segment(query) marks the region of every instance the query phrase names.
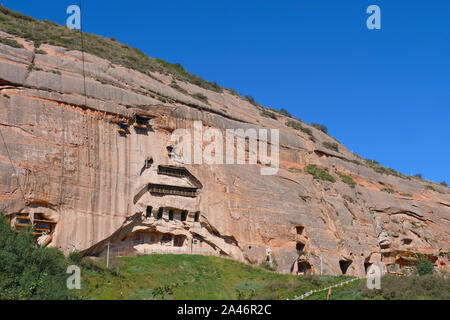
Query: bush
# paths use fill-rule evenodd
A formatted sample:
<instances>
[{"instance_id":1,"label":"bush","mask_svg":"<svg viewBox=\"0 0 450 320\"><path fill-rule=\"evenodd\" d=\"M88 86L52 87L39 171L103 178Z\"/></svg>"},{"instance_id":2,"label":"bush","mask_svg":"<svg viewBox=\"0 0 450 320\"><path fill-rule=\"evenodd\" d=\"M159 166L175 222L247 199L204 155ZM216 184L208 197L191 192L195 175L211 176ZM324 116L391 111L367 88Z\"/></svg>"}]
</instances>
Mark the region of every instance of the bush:
<instances>
[{"instance_id":1,"label":"bush","mask_svg":"<svg viewBox=\"0 0 450 320\"><path fill-rule=\"evenodd\" d=\"M245 98L248 102L256 106L258 106L258 104L254 99L252 96L247 95Z\"/></svg>"},{"instance_id":2,"label":"bush","mask_svg":"<svg viewBox=\"0 0 450 320\"><path fill-rule=\"evenodd\" d=\"M439 184L443 186L448 187L447 183L444 181L440 182Z\"/></svg>"},{"instance_id":3,"label":"bush","mask_svg":"<svg viewBox=\"0 0 450 320\"><path fill-rule=\"evenodd\" d=\"M302 129L302 125L299 122L291 120L287 120L289 121L286 121L285 125L292 128L297 130L301 130Z\"/></svg>"},{"instance_id":4,"label":"bush","mask_svg":"<svg viewBox=\"0 0 450 320\"><path fill-rule=\"evenodd\" d=\"M434 270L433 263L429 260L425 258L422 258L417 261L417 265L416 267L417 271L420 276L431 274L433 274Z\"/></svg>"},{"instance_id":5,"label":"bush","mask_svg":"<svg viewBox=\"0 0 450 320\"><path fill-rule=\"evenodd\" d=\"M66 284L67 275L66 273L67 263L63 253L54 248L38 248L34 246L34 241L30 232L25 232L21 231L16 233L10 226L3 214L0 211L0 299L37 299L41 300L52 299L68 299L70 296Z\"/></svg>"},{"instance_id":6,"label":"bush","mask_svg":"<svg viewBox=\"0 0 450 320\"><path fill-rule=\"evenodd\" d=\"M262 116L274 119L275 120L277 120L278 119L276 115L274 113L267 110L262 110L260 113Z\"/></svg>"},{"instance_id":7,"label":"bush","mask_svg":"<svg viewBox=\"0 0 450 320\"><path fill-rule=\"evenodd\" d=\"M312 175L315 179L326 181L329 181L334 183L336 181L335 178L328 173L328 168L320 168L314 165L307 165L304 170L308 173Z\"/></svg>"},{"instance_id":8,"label":"bush","mask_svg":"<svg viewBox=\"0 0 450 320\"><path fill-rule=\"evenodd\" d=\"M280 113L283 115L287 116L288 117L292 117L292 116L286 109L282 108L281 108L279 112Z\"/></svg>"},{"instance_id":9,"label":"bush","mask_svg":"<svg viewBox=\"0 0 450 320\"><path fill-rule=\"evenodd\" d=\"M193 97L196 99L206 103L209 104L208 100L206 96L200 93L196 93L192 94L192 98Z\"/></svg>"},{"instance_id":10,"label":"bush","mask_svg":"<svg viewBox=\"0 0 450 320\"><path fill-rule=\"evenodd\" d=\"M43 50L39 49L35 49L34 52L36 54L43 54L43 55L47 54L47 52Z\"/></svg>"},{"instance_id":11,"label":"bush","mask_svg":"<svg viewBox=\"0 0 450 320\"><path fill-rule=\"evenodd\" d=\"M327 127L318 123L311 123L311 127L312 126L317 129L327 134L328 132L328 131Z\"/></svg>"},{"instance_id":12,"label":"bush","mask_svg":"<svg viewBox=\"0 0 450 320\"><path fill-rule=\"evenodd\" d=\"M402 174L395 170L390 168L386 168L386 167L380 165L377 161L369 159L365 159L365 163L368 167L372 169L376 172L381 174L392 175L397 177L406 178L408 178L403 174Z\"/></svg>"},{"instance_id":13,"label":"bush","mask_svg":"<svg viewBox=\"0 0 450 320\"><path fill-rule=\"evenodd\" d=\"M390 275L386 275L381 278L381 290L371 290L367 288L365 281L362 282L359 288L362 295L367 298L375 299L398 300L407 300L427 299L446 300L450 299L450 278L446 278L434 275L426 275L422 276L412 275L414 276L401 277Z\"/></svg>"},{"instance_id":14,"label":"bush","mask_svg":"<svg viewBox=\"0 0 450 320\"><path fill-rule=\"evenodd\" d=\"M388 193L393 194L396 192L392 189L390 188L383 188L380 190Z\"/></svg>"},{"instance_id":15,"label":"bush","mask_svg":"<svg viewBox=\"0 0 450 320\"><path fill-rule=\"evenodd\" d=\"M16 48L24 48L24 46L18 43L16 40L4 38L0 38L0 43Z\"/></svg>"},{"instance_id":16,"label":"bush","mask_svg":"<svg viewBox=\"0 0 450 320\"><path fill-rule=\"evenodd\" d=\"M351 188L355 188L356 184L356 182L350 177L341 173L337 172L337 174L341 179L344 183L348 184Z\"/></svg>"},{"instance_id":17,"label":"bush","mask_svg":"<svg viewBox=\"0 0 450 320\"><path fill-rule=\"evenodd\" d=\"M322 144L324 147L334 151L339 152L338 145L337 143L323 142Z\"/></svg>"},{"instance_id":18,"label":"bush","mask_svg":"<svg viewBox=\"0 0 450 320\"><path fill-rule=\"evenodd\" d=\"M314 143L316 140L313 134L311 129L303 127L300 122L292 120L287 120L289 121L286 121L285 125L294 129L299 130L307 134Z\"/></svg>"}]
</instances>

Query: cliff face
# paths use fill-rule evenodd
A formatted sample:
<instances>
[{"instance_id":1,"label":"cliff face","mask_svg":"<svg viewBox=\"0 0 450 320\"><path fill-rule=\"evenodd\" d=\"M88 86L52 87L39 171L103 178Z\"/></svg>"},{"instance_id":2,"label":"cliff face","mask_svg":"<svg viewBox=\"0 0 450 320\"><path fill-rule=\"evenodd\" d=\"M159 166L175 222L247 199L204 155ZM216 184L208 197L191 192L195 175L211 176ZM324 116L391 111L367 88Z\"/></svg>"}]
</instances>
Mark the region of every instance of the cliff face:
<instances>
[{"instance_id":1,"label":"cliff face","mask_svg":"<svg viewBox=\"0 0 450 320\"><path fill-rule=\"evenodd\" d=\"M261 108L225 89L221 92L211 91L157 72L145 74L117 65L93 55L84 54L85 81L81 52L44 44L39 47L47 54L35 53L33 42L0 32L0 37L14 39L25 48L16 48L0 43L0 126L2 137L0 144L0 204L13 223L26 216L34 223L50 221L52 236L48 243L65 251L84 250L88 254L101 253L108 241L118 252L136 250L143 252L186 252L222 255L257 265L266 261L282 272L291 272L295 260L304 272L320 273L322 256L323 273L364 275L370 264L391 264L399 256L414 252L437 254L440 248L449 251L450 196L448 187L387 171L356 156L331 137L317 129L301 123L310 133L287 126L287 121L297 121L276 112L276 119L264 116ZM260 175L261 165L177 165L186 171L168 172L171 163L167 148L173 130L180 128L192 129L194 121L200 120L206 128L230 129L275 128L280 129L280 169L276 175ZM317 179L304 168L310 165L326 168L336 182ZM148 130L141 130L132 126L136 114L150 118ZM146 189L151 184L155 188L171 185L171 192ZM125 133L118 133L118 122L129 124ZM195 99L194 94L201 94L208 99ZM356 182L353 188L350 181L344 175ZM153 161L146 167L146 158ZM331 149L323 146L335 144Z\"/></svg>"}]
</instances>

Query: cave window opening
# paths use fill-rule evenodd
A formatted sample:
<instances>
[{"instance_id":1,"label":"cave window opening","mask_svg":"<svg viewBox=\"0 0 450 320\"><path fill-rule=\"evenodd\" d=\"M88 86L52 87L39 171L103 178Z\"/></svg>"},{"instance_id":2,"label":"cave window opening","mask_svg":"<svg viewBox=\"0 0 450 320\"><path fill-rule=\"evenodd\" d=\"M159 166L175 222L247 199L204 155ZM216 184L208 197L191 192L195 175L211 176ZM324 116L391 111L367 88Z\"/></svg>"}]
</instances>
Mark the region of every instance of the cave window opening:
<instances>
[{"instance_id":1,"label":"cave window opening","mask_svg":"<svg viewBox=\"0 0 450 320\"><path fill-rule=\"evenodd\" d=\"M178 235L174 237L174 246L177 247L182 247L184 243L185 237L182 235Z\"/></svg>"},{"instance_id":2,"label":"cave window opening","mask_svg":"<svg viewBox=\"0 0 450 320\"><path fill-rule=\"evenodd\" d=\"M366 275L367 275L368 271L372 264L373 263L366 263L368 262L364 263L364 267Z\"/></svg>"},{"instance_id":3,"label":"cave window opening","mask_svg":"<svg viewBox=\"0 0 450 320\"><path fill-rule=\"evenodd\" d=\"M296 250L301 252L304 251L305 245L305 244L301 242L297 242L296 246Z\"/></svg>"},{"instance_id":4,"label":"cave window opening","mask_svg":"<svg viewBox=\"0 0 450 320\"><path fill-rule=\"evenodd\" d=\"M307 262L300 262L298 265L298 270L299 274L303 275L307 275L311 274L311 267L309 263Z\"/></svg>"},{"instance_id":5,"label":"cave window opening","mask_svg":"<svg viewBox=\"0 0 450 320\"><path fill-rule=\"evenodd\" d=\"M345 275L349 266L350 266L352 262L351 261L341 260L340 259L339 263L342 274L344 274Z\"/></svg>"},{"instance_id":6,"label":"cave window opening","mask_svg":"<svg viewBox=\"0 0 450 320\"><path fill-rule=\"evenodd\" d=\"M169 220L174 220L174 214L173 210L169 210Z\"/></svg>"},{"instance_id":7,"label":"cave window opening","mask_svg":"<svg viewBox=\"0 0 450 320\"><path fill-rule=\"evenodd\" d=\"M403 239L402 242L404 245L410 245L412 241L412 239Z\"/></svg>"},{"instance_id":8,"label":"cave window opening","mask_svg":"<svg viewBox=\"0 0 450 320\"><path fill-rule=\"evenodd\" d=\"M153 158L147 158L145 161L145 168L150 168L153 163Z\"/></svg>"},{"instance_id":9,"label":"cave window opening","mask_svg":"<svg viewBox=\"0 0 450 320\"><path fill-rule=\"evenodd\" d=\"M158 219L162 219L163 213L163 208L159 208L157 215L157 219L160 220Z\"/></svg>"},{"instance_id":10,"label":"cave window opening","mask_svg":"<svg viewBox=\"0 0 450 320\"><path fill-rule=\"evenodd\" d=\"M187 215L187 211L182 211L181 214L181 221L186 221Z\"/></svg>"},{"instance_id":11,"label":"cave window opening","mask_svg":"<svg viewBox=\"0 0 450 320\"><path fill-rule=\"evenodd\" d=\"M146 209L146 217L150 217L152 213L152 208L151 206L147 206Z\"/></svg>"},{"instance_id":12,"label":"cave window opening","mask_svg":"<svg viewBox=\"0 0 450 320\"><path fill-rule=\"evenodd\" d=\"M296 230L297 235L301 235L303 233L304 229L304 227L302 226L298 226L297 225Z\"/></svg>"},{"instance_id":13,"label":"cave window opening","mask_svg":"<svg viewBox=\"0 0 450 320\"><path fill-rule=\"evenodd\" d=\"M161 238L161 244L164 245L171 245L172 243L172 235L168 234L163 234Z\"/></svg>"},{"instance_id":14,"label":"cave window opening","mask_svg":"<svg viewBox=\"0 0 450 320\"><path fill-rule=\"evenodd\" d=\"M194 217L194 221L197 222L199 222L200 212L196 212Z\"/></svg>"},{"instance_id":15,"label":"cave window opening","mask_svg":"<svg viewBox=\"0 0 450 320\"><path fill-rule=\"evenodd\" d=\"M136 115L135 114L134 124L133 122L134 127L142 129L147 129L149 119L147 118Z\"/></svg>"}]
</instances>

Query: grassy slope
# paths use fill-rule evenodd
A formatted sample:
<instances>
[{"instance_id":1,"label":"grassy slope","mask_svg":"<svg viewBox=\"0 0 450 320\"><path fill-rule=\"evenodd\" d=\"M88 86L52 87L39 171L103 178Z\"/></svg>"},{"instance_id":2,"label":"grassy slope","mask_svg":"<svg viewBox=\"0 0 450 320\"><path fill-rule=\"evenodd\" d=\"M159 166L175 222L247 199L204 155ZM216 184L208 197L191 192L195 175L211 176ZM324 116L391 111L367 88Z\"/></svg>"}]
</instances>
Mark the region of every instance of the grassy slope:
<instances>
[{"instance_id":1,"label":"grassy slope","mask_svg":"<svg viewBox=\"0 0 450 320\"><path fill-rule=\"evenodd\" d=\"M450 278L436 275L431 275L419 276L415 275L407 277L389 276L384 276L381 281L381 290L371 290L367 289L366 283L365 279L358 280L337 288L332 288L330 300L420 300L450 300ZM325 300L329 291L323 291L311 295L305 300Z\"/></svg>"},{"instance_id":2,"label":"grassy slope","mask_svg":"<svg viewBox=\"0 0 450 320\"><path fill-rule=\"evenodd\" d=\"M193 83L201 87L218 92L224 90L220 86L213 82L209 82L196 75L189 73L180 64L173 64L160 59L156 59L149 57L140 50L118 42L113 39L109 39L92 34L83 33L83 48L87 52L106 59L116 64L139 71L146 74L155 71L165 74L170 74L179 80ZM47 20L40 21L33 18L8 9L0 5L0 30L4 31L12 35L20 37L34 42L35 47L39 48L42 43L64 47L70 50L82 50L82 45L80 31L72 30Z\"/></svg>"},{"instance_id":3,"label":"grassy slope","mask_svg":"<svg viewBox=\"0 0 450 320\"><path fill-rule=\"evenodd\" d=\"M239 299L239 289L242 294L240 298L271 299L280 299L292 298L312 289L322 288L335 283L341 282L349 278L342 276L314 276L302 277L276 273L260 268L250 266L227 259L211 256L187 255L144 255L140 256L116 258L113 264L117 272L112 272L97 268L83 268L82 294L84 298L93 299L231 299ZM168 289L162 294L154 295L160 286L160 290Z\"/></svg>"}]
</instances>

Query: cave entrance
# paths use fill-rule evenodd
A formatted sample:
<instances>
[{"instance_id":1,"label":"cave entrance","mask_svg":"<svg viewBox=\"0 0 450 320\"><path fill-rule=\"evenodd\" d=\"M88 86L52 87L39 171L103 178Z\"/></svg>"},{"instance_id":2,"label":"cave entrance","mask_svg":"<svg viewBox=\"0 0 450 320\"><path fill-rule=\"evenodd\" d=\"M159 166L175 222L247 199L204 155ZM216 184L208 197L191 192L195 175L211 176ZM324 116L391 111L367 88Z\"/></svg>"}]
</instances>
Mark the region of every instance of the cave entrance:
<instances>
[{"instance_id":1,"label":"cave entrance","mask_svg":"<svg viewBox=\"0 0 450 320\"><path fill-rule=\"evenodd\" d=\"M344 260L340 260L339 263L342 274L344 274L345 275L349 266L351 265L352 261Z\"/></svg>"},{"instance_id":2,"label":"cave entrance","mask_svg":"<svg viewBox=\"0 0 450 320\"><path fill-rule=\"evenodd\" d=\"M369 270L372 265L372 263L366 262L364 264L365 274L367 275Z\"/></svg>"},{"instance_id":3,"label":"cave entrance","mask_svg":"<svg viewBox=\"0 0 450 320\"><path fill-rule=\"evenodd\" d=\"M296 249L297 251L302 253L303 254L305 246L305 244L301 242L297 242L296 245Z\"/></svg>"},{"instance_id":4,"label":"cave entrance","mask_svg":"<svg viewBox=\"0 0 450 320\"><path fill-rule=\"evenodd\" d=\"M311 266L308 262L304 261L303 262L299 262L298 267L298 271L300 275L310 275L311 273Z\"/></svg>"},{"instance_id":5,"label":"cave entrance","mask_svg":"<svg viewBox=\"0 0 450 320\"><path fill-rule=\"evenodd\" d=\"M146 217L151 217L152 211L152 206L147 206L146 209Z\"/></svg>"}]
</instances>

